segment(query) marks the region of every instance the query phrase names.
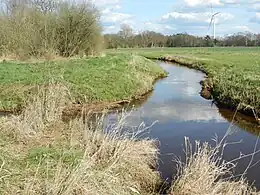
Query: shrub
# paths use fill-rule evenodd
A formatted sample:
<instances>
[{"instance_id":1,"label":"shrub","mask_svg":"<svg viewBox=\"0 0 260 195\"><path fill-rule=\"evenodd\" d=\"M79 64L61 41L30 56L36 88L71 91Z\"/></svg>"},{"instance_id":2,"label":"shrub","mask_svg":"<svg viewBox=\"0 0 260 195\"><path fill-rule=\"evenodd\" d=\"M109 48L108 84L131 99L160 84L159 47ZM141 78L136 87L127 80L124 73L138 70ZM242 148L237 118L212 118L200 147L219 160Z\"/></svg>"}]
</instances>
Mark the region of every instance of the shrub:
<instances>
[{"instance_id":1,"label":"shrub","mask_svg":"<svg viewBox=\"0 0 260 195\"><path fill-rule=\"evenodd\" d=\"M63 57L69 57L83 53L87 55L96 53L101 47L102 41L99 11L92 4L83 2L58 1L50 0L45 1L39 0L29 0L25 1L9 0L2 0L3 9L0 15L0 55L5 56L21 58L38 57L47 57L59 55Z\"/></svg>"}]
</instances>

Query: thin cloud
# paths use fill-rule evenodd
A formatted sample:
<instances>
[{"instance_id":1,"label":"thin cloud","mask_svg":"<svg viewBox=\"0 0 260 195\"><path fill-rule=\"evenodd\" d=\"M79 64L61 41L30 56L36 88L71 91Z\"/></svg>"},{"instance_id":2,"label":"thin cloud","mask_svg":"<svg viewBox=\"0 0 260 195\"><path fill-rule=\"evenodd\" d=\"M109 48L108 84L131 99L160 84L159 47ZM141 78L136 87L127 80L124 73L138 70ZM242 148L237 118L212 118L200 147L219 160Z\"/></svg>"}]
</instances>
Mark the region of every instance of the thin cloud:
<instances>
[{"instance_id":1,"label":"thin cloud","mask_svg":"<svg viewBox=\"0 0 260 195\"><path fill-rule=\"evenodd\" d=\"M208 12L202 13L188 13L170 12L172 13L168 13L162 16L161 21L164 23L174 23L186 25L185 24L191 25L191 24L195 26L200 25L208 25L211 19L212 13ZM225 22L225 21L233 19L234 17L232 14L228 13L220 13L216 18L216 23Z\"/></svg>"}]
</instances>

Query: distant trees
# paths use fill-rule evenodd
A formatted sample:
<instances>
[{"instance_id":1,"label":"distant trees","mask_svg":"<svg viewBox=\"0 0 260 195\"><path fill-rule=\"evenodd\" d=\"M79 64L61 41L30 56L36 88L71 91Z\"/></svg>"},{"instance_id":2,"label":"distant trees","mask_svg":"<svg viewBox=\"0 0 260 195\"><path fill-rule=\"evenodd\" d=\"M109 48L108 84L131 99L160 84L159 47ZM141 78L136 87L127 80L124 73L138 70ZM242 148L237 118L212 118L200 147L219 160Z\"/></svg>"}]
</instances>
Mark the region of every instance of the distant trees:
<instances>
[{"instance_id":1,"label":"distant trees","mask_svg":"<svg viewBox=\"0 0 260 195\"><path fill-rule=\"evenodd\" d=\"M68 57L82 53L87 54L93 54L99 51L102 41L100 18L99 12L92 4L75 1L38 0L0 0L1 2L2 9L0 13L0 56L5 55L14 55L20 58L27 58L31 56L39 57L42 56L58 55Z\"/></svg>"},{"instance_id":2,"label":"distant trees","mask_svg":"<svg viewBox=\"0 0 260 195\"><path fill-rule=\"evenodd\" d=\"M140 47L162 47L166 46L166 43L167 37L160 33L155 32L151 31L145 31L138 34L134 34L132 29L128 26L122 26L120 31L116 34L106 34L104 35L105 43L105 47L108 48L119 48Z\"/></svg>"},{"instance_id":3,"label":"distant trees","mask_svg":"<svg viewBox=\"0 0 260 195\"><path fill-rule=\"evenodd\" d=\"M204 45L204 41L202 37L199 37L191 35L185 33L181 33L181 34L172 35L168 37L167 42L167 46L170 47L202 47Z\"/></svg>"},{"instance_id":4,"label":"distant trees","mask_svg":"<svg viewBox=\"0 0 260 195\"><path fill-rule=\"evenodd\" d=\"M221 43L223 47L224 46L256 46L260 46L260 34L244 33L237 33L232 35L224 37L224 38Z\"/></svg>"},{"instance_id":5,"label":"distant trees","mask_svg":"<svg viewBox=\"0 0 260 195\"><path fill-rule=\"evenodd\" d=\"M145 31L141 33L141 36L143 44L141 45L144 45L146 47L164 47L166 43L166 38L163 34L152 31Z\"/></svg>"},{"instance_id":6,"label":"distant trees","mask_svg":"<svg viewBox=\"0 0 260 195\"><path fill-rule=\"evenodd\" d=\"M116 48L139 47L202 47L225 46L225 47L232 46L260 46L260 34L244 33L238 33L220 38L215 40L208 35L204 37L196 36L185 33L181 33L170 35L165 35L152 31L144 31L137 34L133 34L133 30L128 26L123 27L117 34L108 34L104 35L105 42L106 48Z\"/></svg>"}]
</instances>

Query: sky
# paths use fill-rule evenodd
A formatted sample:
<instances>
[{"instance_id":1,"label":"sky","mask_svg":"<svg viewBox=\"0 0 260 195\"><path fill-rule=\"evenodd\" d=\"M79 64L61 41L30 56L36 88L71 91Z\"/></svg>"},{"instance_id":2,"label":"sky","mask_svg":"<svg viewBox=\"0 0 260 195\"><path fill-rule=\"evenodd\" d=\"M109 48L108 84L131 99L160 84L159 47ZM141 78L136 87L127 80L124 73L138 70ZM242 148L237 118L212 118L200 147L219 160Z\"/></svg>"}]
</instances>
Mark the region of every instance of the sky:
<instances>
[{"instance_id":1,"label":"sky","mask_svg":"<svg viewBox=\"0 0 260 195\"><path fill-rule=\"evenodd\" d=\"M145 30L149 30L159 32L167 35L184 32L195 35L202 36L213 33L213 27L209 28L212 13L220 12L216 17L215 21L216 25L216 36L222 36L232 34L238 32L245 32L260 33L260 0L92 0L101 11L102 15L101 20L104 31L104 33L115 33L119 31L122 24L129 24L136 34Z\"/></svg>"}]
</instances>

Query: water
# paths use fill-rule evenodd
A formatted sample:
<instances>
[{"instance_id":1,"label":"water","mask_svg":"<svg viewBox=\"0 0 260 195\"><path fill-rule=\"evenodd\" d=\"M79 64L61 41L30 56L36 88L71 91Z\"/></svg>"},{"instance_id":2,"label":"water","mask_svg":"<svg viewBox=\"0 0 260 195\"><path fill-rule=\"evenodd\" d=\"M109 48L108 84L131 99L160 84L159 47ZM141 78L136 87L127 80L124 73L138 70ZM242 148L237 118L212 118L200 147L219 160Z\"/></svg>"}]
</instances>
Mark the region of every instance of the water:
<instances>
[{"instance_id":1,"label":"water","mask_svg":"<svg viewBox=\"0 0 260 195\"><path fill-rule=\"evenodd\" d=\"M1 112L0 110L0 117L3 116L5 116L9 114L5 112Z\"/></svg>"},{"instance_id":2,"label":"water","mask_svg":"<svg viewBox=\"0 0 260 195\"><path fill-rule=\"evenodd\" d=\"M172 181L172 176L176 173L175 166L174 157L184 158L184 136L189 137L191 141L199 140L209 142L213 144L212 138L216 135L222 139L230 126L232 134L227 137L227 143L241 141L241 143L227 146L225 150L224 159L230 159L237 158L241 153L246 154L253 152L257 139L258 132L260 132L260 128L254 119L239 114L233 119L234 112L222 109L218 109L210 100L203 99L199 94L201 88L200 81L204 79L205 75L201 72L184 67L166 63L158 62L169 73L169 77L156 82L153 92L143 100L135 103L135 108L127 118L127 125L132 126L138 126L142 121L148 126L157 121L144 136L159 140L160 142L160 160L158 169L165 180ZM255 184L260 190L260 162L248 170L247 178L251 183L255 180ZM243 173L252 157L240 160L237 166L236 174ZM260 153L254 156L253 164L260 160ZM108 120L114 121L117 114L110 114ZM236 124L231 127L231 120ZM260 149L260 142L257 148Z\"/></svg>"}]
</instances>

